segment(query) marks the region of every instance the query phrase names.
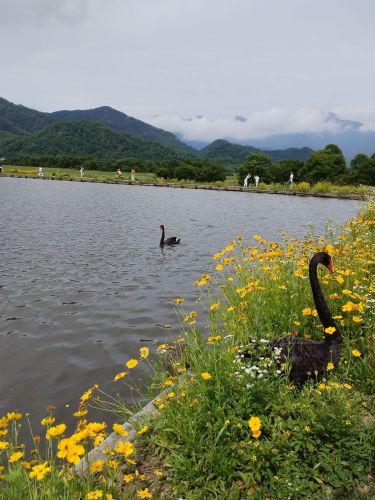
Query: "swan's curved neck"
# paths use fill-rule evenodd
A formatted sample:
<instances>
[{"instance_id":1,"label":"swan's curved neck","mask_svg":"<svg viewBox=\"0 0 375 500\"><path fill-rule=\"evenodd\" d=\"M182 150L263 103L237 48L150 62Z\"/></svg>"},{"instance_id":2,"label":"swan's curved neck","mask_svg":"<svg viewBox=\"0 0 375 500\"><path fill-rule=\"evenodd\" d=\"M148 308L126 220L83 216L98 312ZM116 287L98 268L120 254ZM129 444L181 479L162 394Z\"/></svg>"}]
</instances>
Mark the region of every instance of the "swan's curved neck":
<instances>
[{"instance_id":1,"label":"swan's curved neck","mask_svg":"<svg viewBox=\"0 0 375 500\"><path fill-rule=\"evenodd\" d=\"M161 240L160 241L160 245L164 245L165 233L165 232L164 228L161 228L162 232Z\"/></svg>"},{"instance_id":2,"label":"swan's curved neck","mask_svg":"<svg viewBox=\"0 0 375 500\"><path fill-rule=\"evenodd\" d=\"M319 261L313 257L310 262L309 269L309 275L312 292L317 312L324 329L331 327L333 327L337 330L332 334L325 334L325 340L332 342L341 342L341 333L332 317L331 313L327 304L320 285L317 273L317 269Z\"/></svg>"}]
</instances>

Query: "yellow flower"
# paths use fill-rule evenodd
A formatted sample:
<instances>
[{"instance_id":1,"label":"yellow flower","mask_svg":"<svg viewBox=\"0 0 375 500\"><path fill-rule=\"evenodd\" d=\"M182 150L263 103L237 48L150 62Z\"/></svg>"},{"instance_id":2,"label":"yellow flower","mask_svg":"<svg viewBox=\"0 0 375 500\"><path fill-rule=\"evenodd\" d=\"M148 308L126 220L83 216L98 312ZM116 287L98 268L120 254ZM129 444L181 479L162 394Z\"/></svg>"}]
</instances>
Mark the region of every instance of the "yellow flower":
<instances>
[{"instance_id":1,"label":"yellow flower","mask_svg":"<svg viewBox=\"0 0 375 500\"><path fill-rule=\"evenodd\" d=\"M115 374L114 381L116 381L124 377L126 377L124 376L128 373L127 372L123 372L125 371L121 372L116 375Z\"/></svg>"},{"instance_id":2,"label":"yellow flower","mask_svg":"<svg viewBox=\"0 0 375 500\"><path fill-rule=\"evenodd\" d=\"M108 493L106 493L106 500L114 500L112 494Z\"/></svg>"},{"instance_id":3,"label":"yellow flower","mask_svg":"<svg viewBox=\"0 0 375 500\"><path fill-rule=\"evenodd\" d=\"M118 444L117 448L114 448L114 451L120 454L124 454L122 455L128 456L134 453L134 448L132 442L128 441L127 442L119 441Z\"/></svg>"},{"instance_id":4,"label":"yellow flower","mask_svg":"<svg viewBox=\"0 0 375 500\"><path fill-rule=\"evenodd\" d=\"M261 434L261 430L256 430L252 432L252 436L257 439L259 438Z\"/></svg>"},{"instance_id":5,"label":"yellow flower","mask_svg":"<svg viewBox=\"0 0 375 500\"><path fill-rule=\"evenodd\" d=\"M203 372L202 371L201 376L204 380L208 380L212 378L212 375L208 372Z\"/></svg>"},{"instance_id":6,"label":"yellow flower","mask_svg":"<svg viewBox=\"0 0 375 500\"><path fill-rule=\"evenodd\" d=\"M91 387L90 389L89 389L82 395L80 399L82 403L86 401L91 397L93 390Z\"/></svg>"},{"instance_id":7,"label":"yellow flower","mask_svg":"<svg viewBox=\"0 0 375 500\"><path fill-rule=\"evenodd\" d=\"M224 267L220 264L217 264L216 269L215 267L216 271L221 271L223 268Z\"/></svg>"},{"instance_id":8,"label":"yellow flower","mask_svg":"<svg viewBox=\"0 0 375 500\"><path fill-rule=\"evenodd\" d=\"M149 356L149 352L150 352L148 347L143 347L141 348L140 349L140 354L141 358L145 359Z\"/></svg>"},{"instance_id":9,"label":"yellow flower","mask_svg":"<svg viewBox=\"0 0 375 500\"><path fill-rule=\"evenodd\" d=\"M80 418L86 415L89 412L85 409L83 409L73 413L73 416Z\"/></svg>"},{"instance_id":10,"label":"yellow flower","mask_svg":"<svg viewBox=\"0 0 375 500\"><path fill-rule=\"evenodd\" d=\"M8 419L4 416L5 417L0 418L0 428L2 428L6 427L8 423Z\"/></svg>"},{"instance_id":11,"label":"yellow flower","mask_svg":"<svg viewBox=\"0 0 375 500\"><path fill-rule=\"evenodd\" d=\"M57 457L60 458L64 458L70 463L76 464L80 461L80 456L84 455L85 451L84 446L76 444L76 443L72 436L71 438L66 438L61 440L58 444L58 448Z\"/></svg>"},{"instance_id":12,"label":"yellow flower","mask_svg":"<svg viewBox=\"0 0 375 500\"><path fill-rule=\"evenodd\" d=\"M219 309L220 305L219 303L213 303L210 307L211 312L212 311L215 311Z\"/></svg>"},{"instance_id":13,"label":"yellow flower","mask_svg":"<svg viewBox=\"0 0 375 500\"><path fill-rule=\"evenodd\" d=\"M94 490L86 494L86 500L96 500L102 498L103 494L102 490Z\"/></svg>"},{"instance_id":14,"label":"yellow flower","mask_svg":"<svg viewBox=\"0 0 375 500\"><path fill-rule=\"evenodd\" d=\"M161 470L157 469L155 469L154 473L156 477L158 477L159 478L164 476L164 474Z\"/></svg>"},{"instance_id":15,"label":"yellow flower","mask_svg":"<svg viewBox=\"0 0 375 500\"><path fill-rule=\"evenodd\" d=\"M354 357L359 357L361 356L361 352L359 350L355 349L354 348L351 352Z\"/></svg>"},{"instance_id":16,"label":"yellow flower","mask_svg":"<svg viewBox=\"0 0 375 500\"><path fill-rule=\"evenodd\" d=\"M358 323L362 321L361 317L357 316L353 316L352 318L353 322L354 322Z\"/></svg>"},{"instance_id":17,"label":"yellow flower","mask_svg":"<svg viewBox=\"0 0 375 500\"><path fill-rule=\"evenodd\" d=\"M336 328L334 327L329 327L325 328L324 332L330 335L333 334L336 330Z\"/></svg>"},{"instance_id":18,"label":"yellow flower","mask_svg":"<svg viewBox=\"0 0 375 500\"><path fill-rule=\"evenodd\" d=\"M230 312L234 311L236 309L232 306L231 306L227 308L227 311Z\"/></svg>"},{"instance_id":19,"label":"yellow flower","mask_svg":"<svg viewBox=\"0 0 375 500\"><path fill-rule=\"evenodd\" d=\"M117 469L118 466L120 462L116 460L112 459L107 462L108 467L115 469Z\"/></svg>"},{"instance_id":20,"label":"yellow flower","mask_svg":"<svg viewBox=\"0 0 375 500\"><path fill-rule=\"evenodd\" d=\"M1 451L5 450L9 448L9 443L5 441L0 441L0 451Z\"/></svg>"},{"instance_id":21,"label":"yellow flower","mask_svg":"<svg viewBox=\"0 0 375 500\"><path fill-rule=\"evenodd\" d=\"M66 428L67 428L65 424L64 423L53 427L51 427L47 430L46 437L48 439L54 438L57 437L65 432Z\"/></svg>"},{"instance_id":22,"label":"yellow flower","mask_svg":"<svg viewBox=\"0 0 375 500\"><path fill-rule=\"evenodd\" d=\"M93 473L101 472L103 468L104 464L104 461L102 460L98 460L93 462L90 464L90 472Z\"/></svg>"},{"instance_id":23,"label":"yellow flower","mask_svg":"<svg viewBox=\"0 0 375 500\"><path fill-rule=\"evenodd\" d=\"M113 425L113 431L119 435L126 436L128 435L128 431L125 430L121 424L115 423Z\"/></svg>"},{"instance_id":24,"label":"yellow flower","mask_svg":"<svg viewBox=\"0 0 375 500\"><path fill-rule=\"evenodd\" d=\"M138 435L141 435L147 432L149 428L148 427L146 424L145 426L144 426L138 431L137 432Z\"/></svg>"},{"instance_id":25,"label":"yellow flower","mask_svg":"<svg viewBox=\"0 0 375 500\"><path fill-rule=\"evenodd\" d=\"M23 452L16 452L12 454L11 454L8 460L11 464L12 463L16 462L22 458L24 454Z\"/></svg>"},{"instance_id":26,"label":"yellow flower","mask_svg":"<svg viewBox=\"0 0 375 500\"><path fill-rule=\"evenodd\" d=\"M184 299L182 298L176 298L175 301L176 304L182 304L184 301Z\"/></svg>"},{"instance_id":27,"label":"yellow flower","mask_svg":"<svg viewBox=\"0 0 375 500\"><path fill-rule=\"evenodd\" d=\"M334 364L331 362L330 361L327 365L326 370L329 371L334 369Z\"/></svg>"},{"instance_id":28,"label":"yellow flower","mask_svg":"<svg viewBox=\"0 0 375 500\"><path fill-rule=\"evenodd\" d=\"M343 284L344 283L344 279L343 277L339 275L340 276L336 276L336 280L339 284Z\"/></svg>"},{"instance_id":29,"label":"yellow flower","mask_svg":"<svg viewBox=\"0 0 375 500\"><path fill-rule=\"evenodd\" d=\"M125 474L123 478L126 483L127 483L131 482L134 478L134 474L127 474L126 476Z\"/></svg>"},{"instance_id":30,"label":"yellow flower","mask_svg":"<svg viewBox=\"0 0 375 500\"><path fill-rule=\"evenodd\" d=\"M41 420L41 424L44 426L51 425L55 422L55 418L50 416L49 416L47 417L46 417Z\"/></svg>"},{"instance_id":31,"label":"yellow flower","mask_svg":"<svg viewBox=\"0 0 375 500\"><path fill-rule=\"evenodd\" d=\"M39 481L44 479L44 478L52 469L52 467L48 466L48 462L44 462L44 463L36 465L32 467L32 471L28 474L30 478L35 478Z\"/></svg>"},{"instance_id":32,"label":"yellow flower","mask_svg":"<svg viewBox=\"0 0 375 500\"><path fill-rule=\"evenodd\" d=\"M312 312L311 308L305 308L304 310L303 308L302 314L305 316L311 315L312 313Z\"/></svg>"},{"instance_id":33,"label":"yellow flower","mask_svg":"<svg viewBox=\"0 0 375 500\"><path fill-rule=\"evenodd\" d=\"M26 461L23 461L19 463L26 469L29 469L31 467L31 463Z\"/></svg>"},{"instance_id":34,"label":"yellow flower","mask_svg":"<svg viewBox=\"0 0 375 500\"><path fill-rule=\"evenodd\" d=\"M22 417L22 413L12 412L8 413L7 414L7 419L10 421L15 420L13 421L17 421L21 419Z\"/></svg>"},{"instance_id":35,"label":"yellow flower","mask_svg":"<svg viewBox=\"0 0 375 500\"><path fill-rule=\"evenodd\" d=\"M349 384L345 383L344 386L344 388L348 390L352 389L352 386Z\"/></svg>"},{"instance_id":36,"label":"yellow flower","mask_svg":"<svg viewBox=\"0 0 375 500\"><path fill-rule=\"evenodd\" d=\"M209 344L213 344L218 341L222 338L220 335L216 335L218 336L209 336L207 340L208 345Z\"/></svg>"},{"instance_id":37,"label":"yellow flower","mask_svg":"<svg viewBox=\"0 0 375 500\"><path fill-rule=\"evenodd\" d=\"M260 418L256 416L253 416L249 419L248 424L249 426L253 432L254 433L255 431L259 431L261 427L261 422Z\"/></svg>"},{"instance_id":38,"label":"yellow flower","mask_svg":"<svg viewBox=\"0 0 375 500\"><path fill-rule=\"evenodd\" d=\"M142 498L151 499L152 497L152 495L148 488L145 488L145 489L137 491L137 496L138 498Z\"/></svg>"},{"instance_id":39,"label":"yellow flower","mask_svg":"<svg viewBox=\"0 0 375 500\"><path fill-rule=\"evenodd\" d=\"M137 366L138 364L138 360L134 359L129 359L131 360L127 361L126 366L129 369L131 369Z\"/></svg>"}]
</instances>

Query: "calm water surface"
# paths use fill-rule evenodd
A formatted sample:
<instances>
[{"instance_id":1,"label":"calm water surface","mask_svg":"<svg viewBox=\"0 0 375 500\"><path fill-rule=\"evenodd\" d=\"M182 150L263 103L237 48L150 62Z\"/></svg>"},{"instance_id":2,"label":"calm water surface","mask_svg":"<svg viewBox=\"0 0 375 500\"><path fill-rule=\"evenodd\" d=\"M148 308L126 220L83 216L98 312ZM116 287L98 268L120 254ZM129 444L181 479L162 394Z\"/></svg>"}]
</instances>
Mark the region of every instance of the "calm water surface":
<instances>
[{"instance_id":1,"label":"calm water surface","mask_svg":"<svg viewBox=\"0 0 375 500\"><path fill-rule=\"evenodd\" d=\"M257 232L269 239L277 239L281 230L296 236L303 236L311 223L321 232L330 218L337 225L356 214L360 203L355 201L259 194L134 186L127 186L25 179L0 178L0 414L10 410L30 411L36 423L44 416L47 403L58 406L57 416L66 419L77 406L80 394L95 382L113 395L120 390L125 398L130 398L123 385L112 382L114 374L122 370L124 361L137 356L140 347L146 345L155 350L155 344L142 342L148 339L166 341L178 331L179 325L172 301L174 297L185 297L187 310L194 308L197 292L192 283L213 267L212 254L221 249L240 233L249 240ZM179 236L182 240L180 247L159 249L160 223L166 226L166 236ZM146 375L138 366L135 373L141 377Z\"/></svg>"}]
</instances>

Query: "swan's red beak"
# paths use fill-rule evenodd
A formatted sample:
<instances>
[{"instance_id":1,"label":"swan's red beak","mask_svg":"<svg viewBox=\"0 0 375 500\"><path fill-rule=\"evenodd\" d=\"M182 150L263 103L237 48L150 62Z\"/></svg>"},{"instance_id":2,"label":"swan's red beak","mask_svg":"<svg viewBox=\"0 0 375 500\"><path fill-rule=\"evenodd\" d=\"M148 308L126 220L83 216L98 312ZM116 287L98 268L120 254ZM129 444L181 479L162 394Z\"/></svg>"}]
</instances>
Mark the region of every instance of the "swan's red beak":
<instances>
[{"instance_id":1,"label":"swan's red beak","mask_svg":"<svg viewBox=\"0 0 375 500\"><path fill-rule=\"evenodd\" d=\"M331 273L334 273L334 269L333 262L331 259L330 261L327 266L326 266Z\"/></svg>"}]
</instances>

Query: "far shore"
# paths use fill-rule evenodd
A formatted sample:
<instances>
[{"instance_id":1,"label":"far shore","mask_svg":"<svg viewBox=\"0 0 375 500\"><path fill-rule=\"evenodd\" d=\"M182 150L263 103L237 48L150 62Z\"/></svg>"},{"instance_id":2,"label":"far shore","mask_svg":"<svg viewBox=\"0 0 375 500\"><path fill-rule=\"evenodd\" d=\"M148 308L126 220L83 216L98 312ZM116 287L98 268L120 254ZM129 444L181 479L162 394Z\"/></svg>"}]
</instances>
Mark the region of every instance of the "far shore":
<instances>
[{"instance_id":1,"label":"far shore","mask_svg":"<svg viewBox=\"0 0 375 500\"><path fill-rule=\"evenodd\" d=\"M355 200L364 200L367 195L357 194L323 193L308 191L299 191L290 187L284 190L280 189L269 189L266 187L244 187L231 185L219 186L212 184L206 184L166 182L132 181L125 179L106 179L90 178L88 175L82 178L58 175L54 176L48 175L41 176L35 175L3 172L0 177L26 178L30 179L64 181L72 182L95 183L101 183L119 185L149 186L154 187L164 187L186 189L198 189L203 190L226 191L250 193L258 193L273 194L295 196L327 198Z\"/></svg>"}]
</instances>

